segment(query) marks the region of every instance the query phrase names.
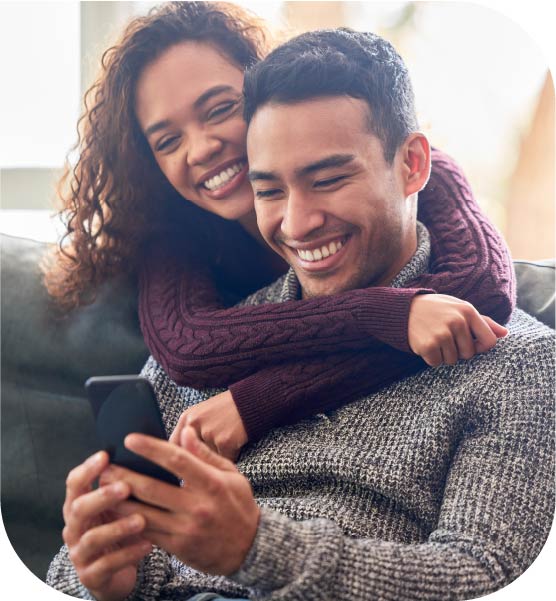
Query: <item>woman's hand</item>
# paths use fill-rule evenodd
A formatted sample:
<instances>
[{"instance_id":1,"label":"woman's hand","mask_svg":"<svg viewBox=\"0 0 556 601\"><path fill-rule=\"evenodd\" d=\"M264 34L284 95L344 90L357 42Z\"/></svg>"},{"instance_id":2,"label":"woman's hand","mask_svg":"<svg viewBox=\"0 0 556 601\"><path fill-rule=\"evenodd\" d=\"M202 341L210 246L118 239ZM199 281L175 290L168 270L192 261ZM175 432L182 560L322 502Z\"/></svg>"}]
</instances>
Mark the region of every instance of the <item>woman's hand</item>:
<instances>
[{"instance_id":1,"label":"woman's hand","mask_svg":"<svg viewBox=\"0 0 556 601\"><path fill-rule=\"evenodd\" d=\"M427 364L434 367L444 364L453 365L460 359L471 359L475 354L488 351L495 345L498 338L507 336L508 330L487 316L481 315L470 303L450 296L438 294L423 294L414 296L410 309L408 327L408 340L411 350L422 357Z\"/></svg>"},{"instance_id":2,"label":"woman's hand","mask_svg":"<svg viewBox=\"0 0 556 601\"><path fill-rule=\"evenodd\" d=\"M63 538L68 548L70 558L81 582L99 601L122 601L133 591L137 576L137 566L141 559L151 551L152 545L140 536L146 525L144 517L136 513L122 518L114 512L115 508L130 495L130 486L124 482L118 482L93 490L93 483L108 466L109 460L106 452L102 451L92 456L69 473L66 483L66 495L63 511L65 526L63 532Z\"/></svg>"},{"instance_id":3,"label":"woman's hand","mask_svg":"<svg viewBox=\"0 0 556 601\"><path fill-rule=\"evenodd\" d=\"M134 433L126 437L125 444L127 448L168 470L185 483L181 488L114 465L103 476L107 482L124 481L130 486L134 498L144 502L126 501L118 505L118 512L128 516L140 512L146 520L145 536L155 544L174 555L185 564L203 572L216 575L228 575L239 569L248 553L257 532L260 513L249 482L237 469L233 463L217 454L200 441L195 430L187 425L182 431L179 446L151 437Z\"/></svg>"},{"instance_id":4,"label":"woman's hand","mask_svg":"<svg viewBox=\"0 0 556 601\"><path fill-rule=\"evenodd\" d=\"M181 416L176 427L169 440L175 444L180 444L180 438L181 432L187 423L196 431L200 439L213 450L231 461L236 461L241 449L248 441L247 434L231 393L226 391L187 409Z\"/></svg>"}]
</instances>

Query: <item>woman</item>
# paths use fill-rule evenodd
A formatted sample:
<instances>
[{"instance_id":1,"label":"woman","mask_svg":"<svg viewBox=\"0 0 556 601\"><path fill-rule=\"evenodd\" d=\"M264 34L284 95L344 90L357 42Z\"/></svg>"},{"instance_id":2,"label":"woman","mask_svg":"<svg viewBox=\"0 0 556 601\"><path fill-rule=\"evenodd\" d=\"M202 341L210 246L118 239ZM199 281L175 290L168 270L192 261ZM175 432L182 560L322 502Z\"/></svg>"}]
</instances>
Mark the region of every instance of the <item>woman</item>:
<instances>
[{"instance_id":1,"label":"woman","mask_svg":"<svg viewBox=\"0 0 556 601\"><path fill-rule=\"evenodd\" d=\"M499 320L506 320L513 306L513 282L508 254L497 234L480 213L460 172L450 160L437 151L431 181L421 200L421 218L431 231L434 258L432 275L417 282L414 289L371 288L320 299L256 307L222 308L272 280L286 268L261 244L255 225L252 193L245 179L245 127L241 115L242 70L268 50L263 25L235 6L189 2L163 6L128 25L121 42L103 56L103 75L90 91L82 127L80 159L72 174L66 209L69 243L48 275L49 290L66 307L89 301L99 283L120 273L140 273L142 331L153 355L177 382L193 386L230 385L230 390L191 410L204 440L233 457L247 438L253 439L273 427L332 407L329 397L338 405L425 367L424 361L412 354L399 361L400 351L419 350L431 364L452 363L477 351L471 333L487 348L503 330L472 312L461 337L442 326L440 337L448 332L448 342L429 353L421 332L435 328L438 307L445 314L461 316L459 301L421 293L433 290L460 294ZM93 490L92 483L107 465L107 456L102 454L77 467L70 476L64 509L66 549L51 572L50 582L72 594L87 595L84 584L97 599L123 599L133 591L138 563L152 548L141 536L145 521L116 517L109 512L130 493L125 487ZM424 315L425 324L411 333L414 314ZM230 420L233 432L218 438ZM309 379L303 369L302 357L310 364ZM285 341L279 337L286 326L291 330ZM434 321L425 317L432 302Z\"/></svg>"},{"instance_id":2,"label":"woman","mask_svg":"<svg viewBox=\"0 0 556 601\"><path fill-rule=\"evenodd\" d=\"M75 168L65 174L72 190L65 196L66 240L56 264L46 276L49 289L65 308L89 301L100 283L120 273L140 273L140 313L143 335L152 354L179 385L229 386L229 390L190 412L204 440L231 458L247 440L254 440L275 426L316 412L326 406L334 383L338 405L401 376L376 366L376 355L396 349L420 354L428 364L452 363L475 354L469 336L457 346L441 318L444 311L450 319L463 308L440 297L416 295L427 290L454 295L474 303L478 310L504 323L513 309L514 287L507 248L475 203L463 174L448 157L434 150L431 180L420 196L419 217L431 230L434 274L415 283L416 288L399 290L377 288L351 292L341 299L319 299L279 307L222 309L276 278L287 268L262 241L256 226L251 187L246 178L245 127L241 112L242 71L269 50L269 39L262 23L238 7L198 2L166 4L129 24L120 43L104 53L102 75L87 93L85 115L81 118L80 158ZM331 350L353 352L365 348L369 363L362 373L338 368ZM321 368L304 384L301 357L320 357ZM179 45L188 40L197 44L191 57L180 56ZM147 76L161 56L166 67L152 80ZM193 105L204 93L224 83L228 87L206 97L202 105ZM412 356L407 362L407 374L425 365ZM323 321L335 323L332 330L322 327ZM284 324L290 326L291 336L284 337ZM435 342L435 336L449 341L443 346ZM300 313L302 306L309 309L310 317ZM193 146L187 154L187 135Z\"/></svg>"}]
</instances>

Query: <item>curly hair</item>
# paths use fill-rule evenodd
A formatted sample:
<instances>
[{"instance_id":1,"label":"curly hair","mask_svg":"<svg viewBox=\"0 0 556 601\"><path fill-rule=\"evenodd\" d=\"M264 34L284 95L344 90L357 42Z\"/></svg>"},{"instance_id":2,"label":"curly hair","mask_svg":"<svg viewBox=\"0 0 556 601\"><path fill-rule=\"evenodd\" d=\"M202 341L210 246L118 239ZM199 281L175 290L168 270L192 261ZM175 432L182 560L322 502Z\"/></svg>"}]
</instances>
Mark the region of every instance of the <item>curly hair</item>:
<instances>
[{"instance_id":1,"label":"curly hair","mask_svg":"<svg viewBox=\"0 0 556 601\"><path fill-rule=\"evenodd\" d=\"M136 83L143 69L173 45L188 40L208 42L216 46L241 68L246 68L264 57L270 48L270 35L262 20L238 6L223 2L169 2L154 8L146 16L133 19L127 26L118 43L103 53L100 76L84 95L84 111L78 122L78 140L72 151L78 150L79 157L73 168L67 160L64 173L58 185L58 195L62 205L59 214L65 223L66 231L54 253L44 264L46 288L62 309L67 310L93 301L99 286L108 279L121 274L135 274L148 240L162 234L167 238L177 234L191 242L190 249L194 249L211 222L211 216L183 199L171 186L158 167L136 119L134 108Z\"/></svg>"}]
</instances>

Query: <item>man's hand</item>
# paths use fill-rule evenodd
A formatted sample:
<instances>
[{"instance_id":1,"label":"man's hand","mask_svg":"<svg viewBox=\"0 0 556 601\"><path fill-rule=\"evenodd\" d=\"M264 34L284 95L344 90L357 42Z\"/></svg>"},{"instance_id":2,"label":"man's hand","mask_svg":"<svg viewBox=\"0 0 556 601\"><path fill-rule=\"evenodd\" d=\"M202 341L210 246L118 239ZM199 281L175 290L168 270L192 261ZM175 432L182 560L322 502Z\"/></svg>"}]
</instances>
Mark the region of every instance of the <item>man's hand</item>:
<instances>
[{"instance_id":1,"label":"man's hand","mask_svg":"<svg viewBox=\"0 0 556 601\"><path fill-rule=\"evenodd\" d=\"M65 524L62 537L68 548L71 561L82 584L100 601L122 601L133 591L137 576L137 566L140 560L152 550L151 544L141 536L146 524L145 518L134 512L123 518L114 512L115 507L130 495L130 487L124 482L119 482L93 490L93 483L108 465L108 456L106 452L99 452L75 468L69 474L66 483L66 497L63 509Z\"/></svg>"},{"instance_id":2,"label":"man's hand","mask_svg":"<svg viewBox=\"0 0 556 601\"><path fill-rule=\"evenodd\" d=\"M200 439L213 450L232 461L236 461L241 449L248 441L247 434L231 393L226 391L198 404L186 410L181 416L175 429L170 438L170 443L179 444L181 433L187 422L195 429Z\"/></svg>"},{"instance_id":3,"label":"man's hand","mask_svg":"<svg viewBox=\"0 0 556 601\"><path fill-rule=\"evenodd\" d=\"M229 575L241 567L255 537L259 520L259 509L256 503L248 480L240 473L232 462L215 453L199 439L195 430L189 426L185 426L181 434L180 446L141 434L132 434L126 437L125 444L127 448L163 467L184 481L184 487L176 487L117 466L112 466L102 477L107 482L122 481L128 485L136 498L148 505L127 501L119 505L118 511L125 515L139 513L145 518L147 525L144 535L152 542L178 557L184 563L203 572L218 575Z\"/></svg>"},{"instance_id":4,"label":"man's hand","mask_svg":"<svg viewBox=\"0 0 556 601\"><path fill-rule=\"evenodd\" d=\"M411 305L408 326L408 339L411 350L422 357L427 364L434 367L444 364L453 365L460 359L471 359L475 354L488 351L495 345L498 338L506 336L509 331L487 316L480 315L471 304L451 296L436 294L415 295Z\"/></svg>"}]
</instances>

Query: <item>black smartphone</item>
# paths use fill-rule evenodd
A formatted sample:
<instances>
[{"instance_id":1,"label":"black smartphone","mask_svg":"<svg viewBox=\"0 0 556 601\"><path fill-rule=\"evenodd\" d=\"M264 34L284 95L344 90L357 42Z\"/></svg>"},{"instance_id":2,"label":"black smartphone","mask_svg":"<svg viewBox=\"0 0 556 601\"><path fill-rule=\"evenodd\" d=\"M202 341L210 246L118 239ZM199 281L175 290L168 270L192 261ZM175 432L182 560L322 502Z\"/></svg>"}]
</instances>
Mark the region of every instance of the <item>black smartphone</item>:
<instances>
[{"instance_id":1,"label":"black smartphone","mask_svg":"<svg viewBox=\"0 0 556 601\"><path fill-rule=\"evenodd\" d=\"M124 439L129 433L138 432L166 440L166 434L153 388L147 379L134 375L124 375L120 376L102 376L89 378L84 385L95 417L97 436L101 447L109 453L111 462L151 477L179 486L179 479L170 472L125 448Z\"/></svg>"}]
</instances>

